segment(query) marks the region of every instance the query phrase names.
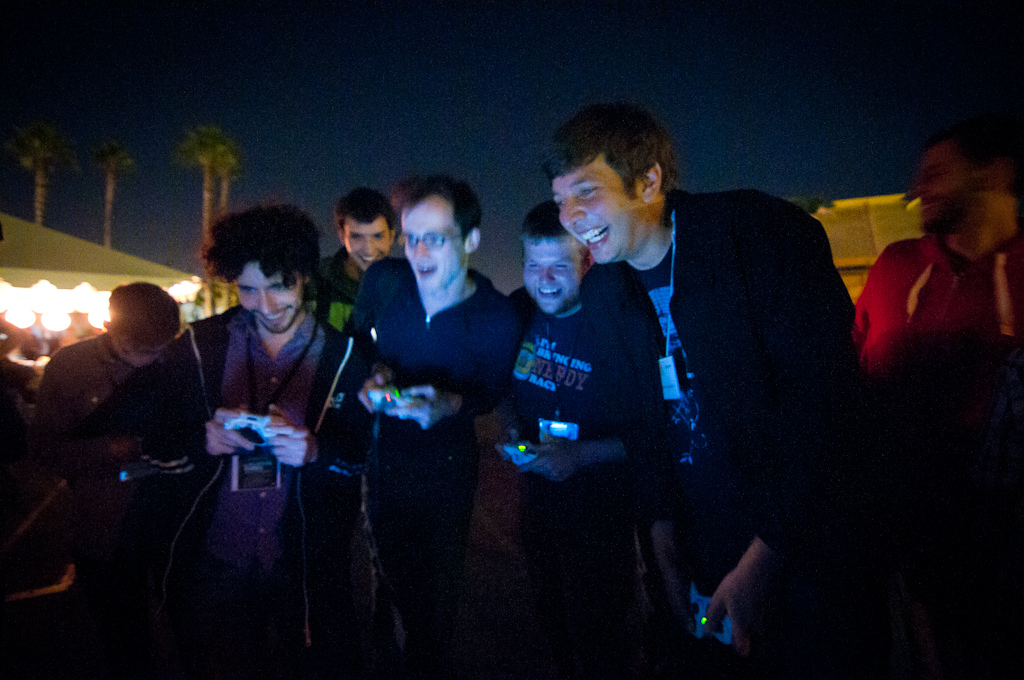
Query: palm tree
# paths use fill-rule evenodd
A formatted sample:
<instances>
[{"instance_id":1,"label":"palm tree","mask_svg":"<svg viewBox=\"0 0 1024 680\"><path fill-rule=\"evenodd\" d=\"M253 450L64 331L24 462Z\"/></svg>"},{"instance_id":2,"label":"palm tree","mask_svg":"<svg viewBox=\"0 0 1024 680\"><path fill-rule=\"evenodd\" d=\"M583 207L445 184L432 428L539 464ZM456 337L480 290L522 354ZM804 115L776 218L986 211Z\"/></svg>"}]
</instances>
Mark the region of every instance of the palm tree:
<instances>
[{"instance_id":1,"label":"palm tree","mask_svg":"<svg viewBox=\"0 0 1024 680\"><path fill-rule=\"evenodd\" d=\"M34 174L35 182L35 222L41 226L44 220L48 188L51 173L55 168L63 166L77 168L76 156L69 141L54 125L44 122L35 122L24 128L16 128L14 136L6 144L7 151L14 156L24 168Z\"/></svg>"},{"instance_id":2,"label":"palm tree","mask_svg":"<svg viewBox=\"0 0 1024 680\"><path fill-rule=\"evenodd\" d=\"M217 126L207 125L198 127L187 132L185 137L179 145L176 153L178 160L186 166L201 168L203 176L202 228L204 240L208 234L213 215L213 201L214 179L230 173L227 169L222 173L220 168L229 166L223 160L230 156L233 149L236 166L238 155L238 146ZM226 202L227 198L222 178L222 202Z\"/></svg>"},{"instance_id":3,"label":"palm tree","mask_svg":"<svg viewBox=\"0 0 1024 680\"><path fill-rule=\"evenodd\" d=\"M103 246L111 248L111 221L116 182L119 175L130 173L135 169L135 162L121 143L114 141L110 141L99 147L94 154L94 159L96 163L104 173L106 183L103 234Z\"/></svg>"},{"instance_id":4,"label":"palm tree","mask_svg":"<svg viewBox=\"0 0 1024 680\"><path fill-rule=\"evenodd\" d=\"M232 140L226 139L224 144L220 147L214 161L213 171L220 183L220 191L218 217L228 213L229 193L231 180L235 178L240 174L241 166L241 154L238 145Z\"/></svg>"}]
</instances>

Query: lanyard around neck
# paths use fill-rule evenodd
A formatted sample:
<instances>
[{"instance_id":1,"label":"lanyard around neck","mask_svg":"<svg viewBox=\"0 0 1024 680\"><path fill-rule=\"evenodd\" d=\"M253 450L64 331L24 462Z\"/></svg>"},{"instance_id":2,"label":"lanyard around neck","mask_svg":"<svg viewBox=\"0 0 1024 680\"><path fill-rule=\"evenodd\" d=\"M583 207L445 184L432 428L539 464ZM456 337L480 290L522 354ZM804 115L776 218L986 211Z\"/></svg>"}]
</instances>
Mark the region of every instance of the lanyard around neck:
<instances>
[{"instance_id":1,"label":"lanyard around neck","mask_svg":"<svg viewBox=\"0 0 1024 680\"><path fill-rule=\"evenodd\" d=\"M309 339L306 343L297 359L291 366L285 378L280 382L267 401L267 407L277 401L296 374L299 368L304 361L316 337L319 327L319 319L316 319ZM248 382L249 402L249 412L257 415L259 408L258 391L251 345L253 339L249 338L246 343L246 365ZM257 339L260 339L257 332Z\"/></svg>"},{"instance_id":2,"label":"lanyard around neck","mask_svg":"<svg viewBox=\"0 0 1024 680\"><path fill-rule=\"evenodd\" d=\"M669 294L666 303L667 307L666 312L671 320L671 301L674 294L674 280L676 247L676 222L675 209L673 209L671 215L672 228L671 243L671 254L670 271ZM665 357L670 356L670 328L667 324L665 335Z\"/></svg>"}]
</instances>

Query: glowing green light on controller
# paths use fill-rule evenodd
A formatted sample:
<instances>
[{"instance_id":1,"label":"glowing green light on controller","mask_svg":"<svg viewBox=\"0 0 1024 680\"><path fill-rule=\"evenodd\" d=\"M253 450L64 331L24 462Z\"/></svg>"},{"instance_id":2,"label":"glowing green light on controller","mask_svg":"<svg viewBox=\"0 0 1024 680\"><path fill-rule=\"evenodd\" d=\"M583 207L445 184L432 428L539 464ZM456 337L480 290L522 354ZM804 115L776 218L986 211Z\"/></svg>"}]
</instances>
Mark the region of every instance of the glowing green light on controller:
<instances>
[{"instance_id":1,"label":"glowing green light on controller","mask_svg":"<svg viewBox=\"0 0 1024 680\"><path fill-rule=\"evenodd\" d=\"M518 450L521 452L525 452L526 450L526 446L521 444L518 446Z\"/></svg>"},{"instance_id":2,"label":"glowing green light on controller","mask_svg":"<svg viewBox=\"0 0 1024 680\"><path fill-rule=\"evenodd\" d=\"M701 625L706 625L707 623L707 617L702 617L701 620Z\"/></svg>"}]
</instances>

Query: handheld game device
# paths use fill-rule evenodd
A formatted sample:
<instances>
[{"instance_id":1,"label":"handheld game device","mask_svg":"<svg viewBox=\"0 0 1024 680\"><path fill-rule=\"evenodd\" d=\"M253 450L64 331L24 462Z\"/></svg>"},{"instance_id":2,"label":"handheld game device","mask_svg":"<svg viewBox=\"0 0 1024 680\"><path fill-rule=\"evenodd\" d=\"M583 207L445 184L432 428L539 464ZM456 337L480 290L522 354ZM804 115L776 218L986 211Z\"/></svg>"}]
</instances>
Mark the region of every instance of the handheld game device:
<instances>
[{"instance_id":1,"label":"handheld game device","mask_svg":"<svg viewBox=\"0 0 1024 680\"><path fill-rule=\"evenodd\" d=\"M536 459L537 454L529 450L527 442L520 442L516 444L507 444L502 447L504 451L515 465L522 465Z\"/></svg>"},{"instance_id":2,"label":"handheld game device","mask_svg":"<svg viewBox=\"0 0 1024 680\"><path fill-rule=\"evenodd\" d=\"M698 638L703 638L708 632L725 645L731 645L732 639L732 627L730 618L726 616L723 620L718 630L710 631L706 629L707 619L706 611L711 598L701 595L697 590L695 584L691 581L690 594L690 609L694 616L696 625L693 634Z\"/></svg>"}]
</instances>

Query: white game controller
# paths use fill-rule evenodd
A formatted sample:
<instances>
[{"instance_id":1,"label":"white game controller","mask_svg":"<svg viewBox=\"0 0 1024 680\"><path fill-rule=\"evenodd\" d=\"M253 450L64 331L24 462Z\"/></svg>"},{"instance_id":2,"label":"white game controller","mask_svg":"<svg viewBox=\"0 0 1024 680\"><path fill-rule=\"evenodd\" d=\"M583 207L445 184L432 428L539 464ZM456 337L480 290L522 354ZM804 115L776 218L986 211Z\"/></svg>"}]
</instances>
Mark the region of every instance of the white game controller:
<instances>
[{"instance_id":1,"label":"white game controller","mask_svg":"<svg viewBox=\"0 0 1024 680\"><path fill-rule=\"evenodd\" d=\"M237 430L241 436L257 445L266 445L277 435L282 434L291 434L294 430L290 426L272 425L272 416L262 416L246 413L242 413L224 422L224 428Z\"/></svg>"},{"instance_id":2,"label":"white game controller","mask_svg":"<svg viewBox=\"0 0 1024 680\"><path fill-rule=\"evenodd\" d=\"M703 638L708 632L721 642L727 645L732 645L732 627L730 618L726 616L723 620L718 631L710 631L706 630L707 618L707 608L711 598L700 595L693 582L691 582L690 593L690 609L695 619L694 635L698 638Z\"/></svg>"}]
</instances>

